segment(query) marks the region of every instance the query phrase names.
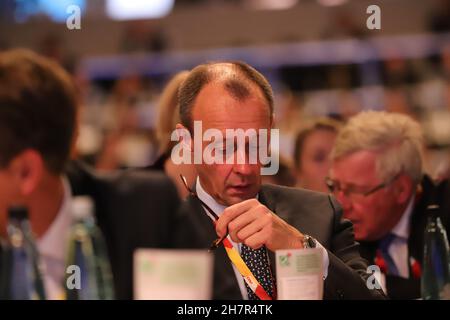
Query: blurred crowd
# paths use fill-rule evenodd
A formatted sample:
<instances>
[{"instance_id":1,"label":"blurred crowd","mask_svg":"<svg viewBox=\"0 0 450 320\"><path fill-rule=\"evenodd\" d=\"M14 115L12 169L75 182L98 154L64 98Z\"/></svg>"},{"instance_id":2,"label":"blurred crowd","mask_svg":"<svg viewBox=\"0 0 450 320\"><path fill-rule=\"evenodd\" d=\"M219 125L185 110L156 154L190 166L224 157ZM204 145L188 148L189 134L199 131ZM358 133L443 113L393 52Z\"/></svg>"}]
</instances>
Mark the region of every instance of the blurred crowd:
<instances>
[{"instance_id":1,"label":"blurred crowd","mask_svg":"<svg viewBox=\"0 0 450 320\"><path fill-rule=\"evenodd\" d=\"M368 88L345 87L297 92L285 89L275 100L270 84L262 74L243 62L202 64L189 71L179 71L159 88L154 82L133 73L115 81L106 89L78 75L78 83L55 62L25 50L8 51L1 55L2 63L2 149L4 167L1 182L10 223L17 215L9 205L13 203L26 203L41 252L50 251L46 264L50 271L54 252L58 251L58 272L47 272L46 286L59 282L64 261L64 248L46 248L57 243L69 224L67 205L70 196L88 195L94 199L99 226L106 235L116 288L121 288L124 299L131 296L131 267L134 248L151 247L202 248L206 229L192 232L205 222L205 216L194 215L202 205L216 220L216 231L220 238L228 233L236 245L242 242L240 250L262 250L261 260L267 259L266 249L271 250L323 247L324 273L327 283L338 283L343 275L353 282L343 284L352 300L364 293L367 298L383 298L382 291L370 291L365 283L367 261L379 267L383 274L380 288L392 298L413 299L423 295L425 271L429 268L426 246L428 230L448 228L450 207L449 162L446 118L450 114L448 53L446 48L440 56L431 81L443 99L437 104L420 104L417 93L426 80L409 82L414 69L399 58L384 62L380 73L385 78L377 87L383 98L375 111L354 93ZM267 128L272 125L280 130L280 143L270 144L280 152L280 168L274 176L261 176L262 158L260 163L177 163L171 155L178 133L189 147L181 152L197 153L185 135L196 118L207 128ZM346 78L347 72L333 67L325 71L338 82ZM65 215L67 221L52 233L48 226ZM341 297L340 290L324 293L325 298ZM242 284L241 297L255 298ZM71 159L81 159L92 164L98 171ZM444 225L429 212L435 207ZM229 280L217 281L217 293ZM246 239L239 236L246 230L253 230ZM191 129L195 142L202 134ZM434 157L435 148L443 155L436 161ZM173 223L176 227L173 240L169 231ZM203 143L200 148L202 157L208 146ZM57 287L52 294L57 297L61 288ZM431 288L430 297L440 297ZM117 170L122 168L137 168L141 170ZM265 291L273 287L267 281ZM111 172L104 176L96 171Z\"/></svg>"},{"instance_id":2,"label":"blurred crowd","mask_svg":"<svg viewBox=\"0 0 450 320\"><path fill-rule=\"evenodd\" d=\"M446 45L435 57L410 60L395 55L370 65L348 65L327 67L291 68L280 71L280 83L273 85L277 89L274 110L274 127L280 129L280 166L276 175L262 177L262 183L293 187L333 194L343 208L344 217L353 222L356 240L361 243L360 255L382 270L381 286L391 299L413 299L424 293L423 269L427 261L424 255L424 231L430 222L428 210L430 203L439 205L444 228L448 228L450 160L450 45ZM84 129L99 138L98 148L79 156L88 156L99 170L113 170L120 167L145 167L164 171L176 185L180 196L184 198L189 194L178 177L182 173L193 186L197 173L192 165L175 165L170 158L171 146L170 135L179 121L177 91L188 73L184 70L163 83L167 85L158 89L150 88L143 78L129 77L117 80L110 92L91 85L90 90L97 89L97 98L103 95L104 106L99 99L94 107L87 98L84 108L86 116L94 109L98 112L94 119L109 119L109 127L97 122L84 122ZM92 140L90 136L81 137L79 145Z\"/></svg>"},{"instance_id":3,"label":"blurred crowd","mask_svg":"<svg viewBox=\"0 0 450 320\"><path fill-rule=\"evenodd\" d=\"M148 74L141 70L130 69L112 77L92 78L80 66L80 61L66 53L59 39L50 36L43 40L38 51L48 60L29 52L12 51L3 53L0 93L2 99L4 139L0 146L11 154L2 165L15 174L2 175L1 192L15 201L27 199L31 214L40 211L55 214L46 221L33 217L42 238L51 221L67 213L61 203L70 192L77 196L87 194L95 198L99 224L107 236L112 258L116 285L127 299L132 296L131 274L133 249L141 247L171 247L175 238L185 233L180 245L204 243L192 237L204 235L196 229L201 223L189 225L198 215L180 215L189 204L178 200L198 198L205 209L209 205L221 212L239 203L222 203L202 189L201 178L221 179L221 172L204 164L197 166L172 162L171 153L176 142L172 139L177 124L187 125L180 116L180 96L192 98L190 108L203 108L198 114L206 117L207 103L192 102L202 94L214 99L233 97L234 117L226 118L233 125L244 116L259 118L240 109L238 103L248 103L256 91L250 91L246 85L264 92L267 76L275 94L265 101L271 111L269 120L279 132L280 166L275 175L261 177L264 187L259 186L259 173L254 177L236 164L238 176L249 176L248 185L235 183L232 187L242 193L253 182L257 187L254 205L265 190L272 190L274 201L287 202L274 209L264 202L264 209L282 216L284 209L289 223L310 219L308 223L280 232L281 238L298 229L308 228L323 239L319 244L330 251L330 282L339 283L339 265L344 262L344 274L353 278L355 270L364 274L365 263L355 266L345 250L351 251L383 270L382 287L390 298L415 299L421 296L422 267L426 265L424 233L428 224L430 205L437 205L445 230L450 227L450 44L444 43L431 54L408 59L395 46L371 59L346 63L283 65L256 67L264 76L244 64L235 63L233 67L213 64L200 65L192 72L187 66L170 73ZM131 24L120 48L125 58L139 50L164 54L167 44L163 30L155 28L150 40L140 24ZM330 29L325 39L333 39L335 32L340 31L362 43L368 38L343 15L336 19L342 30ZM449 32L447 1L443 1L443 10L435 13L429 22L429 29L435 32ZM244 90L228 78L226 83L239 93L220 92L215 86L220 81L216 67L242 81ZM211 77L215 95L208 95L205 82L195 93L196 72ZM53 167L48 173L32 148L37 149ZM26 65L42 67L48 78L42 82L41 73ZM175 214L180 231L171 236ZM62 157L56 163L51 148L57 148ZM70 158L82 160L94 168L68 160L70 148ZM60 175L68 177L72 189L60 181ZM30 100L20 92L30 90ZM116 252L116 245L129 242ZM67 174L64 168L66 162L71 162ZM55 244L59 235L50 233ZM17 181L16 188L10 188L11 181ZM331 297L342 296L338 289ZM65 144L58 147L57 140L64 140ZM355 290L348 297L358 298ZM351 221L335 219L341 215ZM59 105L69 107L67 113ZM211 201L205 208L205 198ZM62 65L69 75L60 70ZM367 40L367 49L373 49ZM273 251L284 247L268 248Z\"/></svg>"},{"instance_id":4,"label":"blurred crowd","mask_svg":"<svg viewBox=\"0 0 450 320\"><path fill-rule=\"evenodd\" d=\"M280 81L273 86L277 89L275 105L275 127L280 129L280 151L282 158L282 168L278 177L271 177L272 181L284 185L310 186L314 189L323 191L323 175L313 174L320 182L309 181L302 168L306 167L314 173L313 165L322 166L322 172L326 172L326 158L333 145L333 137L342 125L352 116L363 110L384 110L408 115L421 123L426 139L426 171L437 180L449 175L450 117L450 46L445 46L437 57L409 60L394 55L390 58L358 73L353 65L346 65L326 67L292 68L280 71ZM91 81L78 74L83 103L80 134L78 144L78 156L88 161L99 169L108 171L123 167L146 167L152 165L167 153L167 145L176 120L176 90L169 81L172 77L180 79L180 75L168 75L161 80L130 73L118 79L109 81ZM359 77L363 75L376 78L366 86ZM304 87L303 83L316 83L315 87ZM164 87L167 83L169 88L170 93L164 93Z\"/></svg>"}]
</instances>

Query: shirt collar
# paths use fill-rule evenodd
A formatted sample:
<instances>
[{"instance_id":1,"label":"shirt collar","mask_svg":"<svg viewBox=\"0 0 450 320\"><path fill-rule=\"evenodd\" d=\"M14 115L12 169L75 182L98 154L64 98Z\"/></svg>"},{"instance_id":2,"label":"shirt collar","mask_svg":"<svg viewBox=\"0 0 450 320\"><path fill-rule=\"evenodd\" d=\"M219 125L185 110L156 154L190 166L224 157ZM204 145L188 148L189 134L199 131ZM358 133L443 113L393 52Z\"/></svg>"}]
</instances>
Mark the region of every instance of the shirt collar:
<instances>
[{"instance_id":1,"label":"shirt collar","mask_svg":"<svg viewBox=\"0 0 450 320\"><path fill-rule=\"evenodd\" d=\"M61 206L54 220L44 235L37 240L37 246L41 255L48 256L61 261L65 261L66 243L67 237L72 221L72 216L70 210L71 209L72 195L70 185L67 178L64 176L61 177L62 181L64 194Z\"/></svg>"},{"instance_id":2,"label":"shirt collar","mask_svg":"<svg viewBox=\"0 0 450 320\"><path fill-rule=\"evenodd\" d=\"M197 196L219 216L221 215L227 206L222 205L217 202L212 196L205 191L200 182L199 176L198 178L197 176L196 185L196 190ZM205 210L208 215L212 219L214 220L214 217L210 215L210 213L206 210Z\"/></svg>"},{"instance_id":3,"label":"shirt collar","mask_svg":"<svg viewBox=\"0 0 450 320\"><path fill-rule=\"evenodd\" d=\"M400 220L397 224L391 231L391 233L401 238L407 239L409 238L410 228L410 222L409 224L410 218L412 213L416 195L414 194L413 194Z\"/></svg>"}]
</instances>

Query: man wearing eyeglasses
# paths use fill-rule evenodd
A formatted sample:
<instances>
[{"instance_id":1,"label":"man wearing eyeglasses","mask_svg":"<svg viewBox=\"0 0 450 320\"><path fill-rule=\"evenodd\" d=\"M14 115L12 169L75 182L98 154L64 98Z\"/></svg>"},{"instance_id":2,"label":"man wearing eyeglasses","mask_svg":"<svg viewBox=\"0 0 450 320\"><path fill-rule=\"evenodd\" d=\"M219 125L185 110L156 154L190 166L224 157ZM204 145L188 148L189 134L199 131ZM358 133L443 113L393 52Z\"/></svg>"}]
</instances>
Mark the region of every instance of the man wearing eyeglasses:
<instances>
[{"instance_id":1,"label":"man wearing eyeglasses","mask_svg":"<svg viewBox=\"0 0 450 320\"><path fill-rule=\"evenodd\" d=\"M370 299L383 297L381 292L367 286L367 263L360 256L349 221L341 221L341 209L333 197L318 192L261 184L262 162L250 162L252 146L249 138L244 149L232 149L229 155L233 161L220 163L200 161L195 164L198 175L196 184L190 191L190 195L181 207L174 234L176 247L208 249L214 237L225 238L214 252L214 278L213 299L261 299L276 298L274 252L280 249L301 249L311 247L323 248L324 299ZM205 130L214 130L217 136L230 130L270 130L273 123L273 94L269 83L258 71L243 62L220 62L200 65L192 70L180 88L179 94L181 123L176 126L183 137L186 154L198 154L195 150L200 150L200 157L212 149L205 140L197 146L198 134L194 127L200 123ZM246 265L257 281L248 281L248 272L241 272L242 262ZM233 160L234 156L245 158L243 162ZM216 149L215 155L221 151ZM188 138L193 133L193 139Z\"/></svg>"},{"instance_id":2,"label":"man wearing eyeglasses","mask_svg":"<svg viewBox=\"0 0 450 320\"><path fill-rule=\"evenodd\" d=\"M332 154L332 165L327 185L343 207L344 217L354 222L355 239L361 243L361 255L380 268L383 274L382 284L390 298L411 299L420 297L420 282L423 251L423 238L426 221L426 207L434 201L441 202L437 189L429 177L423 175L422 145L423 141L420 125L406 115L372 111L362 113L352 118L338 135Z\"/></svg>"}]
</instances>

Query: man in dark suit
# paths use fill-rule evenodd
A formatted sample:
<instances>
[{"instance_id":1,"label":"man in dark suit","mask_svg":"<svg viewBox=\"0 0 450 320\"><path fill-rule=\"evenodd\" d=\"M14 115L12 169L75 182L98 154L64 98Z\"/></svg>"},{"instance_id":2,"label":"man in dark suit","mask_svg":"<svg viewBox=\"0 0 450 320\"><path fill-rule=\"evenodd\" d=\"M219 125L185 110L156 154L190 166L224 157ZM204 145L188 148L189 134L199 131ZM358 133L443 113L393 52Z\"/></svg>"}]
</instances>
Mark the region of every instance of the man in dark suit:
<instances>
[{"instance_id":1,"label":"man in dark suit","mask_svg":"<svg viewBox=\"0 0 450 320\"><path fill-rule=\"evenodd\" d=\"M178 149L183 149L186 161L188 154L194 157L198 176L194 191L196 195L190 196L180 209L175 234L177 247L207 248L216 234L220 237L228 236L224 241L238 252L263 289L258 293L231 263L223 247L219 247L215 252L213 298L218 299L261 299L268 296L275 298L276 294L273 263L273 253L280 249L301 249L307 247L322 247L325 285L324 299L368 299L384 297L377 289L369 290L367 284L367 264L359 255L358 246L354 240L351 222L341 220L341 209L334 199L324 194L275 186L261 186L261 174L266 169L273 169L277 161L275 152L271 154L270 168L262 159L263 150L267 150L268 144L276 145L276 138L270 130L273 123L273 95L270 85L260 73L245 63L238 62L202 64L193 69L181 87L179 94L181 124L177 125L180 138L180 147L171 155L176 157ZM269 132L269 137L253 139L252 133ZM251 161L254 150L260 151L258 161ZM198 127L208 132L209 139L201 136ZM213 135L213 147L204 143L211 140ZM228 136L232 129L238 136ZM214 215L218 218L213 228ZM237 132L249 134L241 137ZM255 141L261 144L255 146Z\"/></svg>"},{"instance_id":2,"label":"man in dark suit","mask_svg":"<svg viewBox=\"0 0 450 320\"><path fill-rule=\"evenodd\" d=\"M420 126L412 119L404 115L373 111L362 113L352 118L339 134L332 153L332 166L328 183L330 187L343 207L345 217L351 220L354 224L356 240L361 242L361 255L371 263L379 266L383 274L381 282L389 297L395 299L413 299L420 298L421 271L423 262L424 232L427 220L427 207L432 204L441 205L440 215L448 231L448 217L449 213L446 186L446 180L437 188L429 177L423 174L422 149L423 140Z\"/></svg>"},{"instance_id":3,"label":"man in dark suit","mask_svg":"<svg viewBox=\"0 0 450 320\"><path fill-rule=\"evenodd\" d=\"M63 279L66 274L65 266L67 239L72 219L71 202L75 195L88 195L94 200L96 219L105 237L112 270L116 297L122 299L132 299L132 259L134 249L142 247L165 247L170 243L168 238L172 215L176 210L178 202L177 191L168 178L156 173L128 172L100 176L78 163L71 163L67 168L71 147L76 138L77 96L72 81L67 73L55 63L23 49L0 53L0 233L3 238L6 233L8 207L18 205L27 207L32 231L36 237L36 242L43 266L43 277L47 298L60 300L64 295Z\"/></svg>"},{"instance_id":4,"label":"man in dark suit","mask_svg":"<svg viewBox=\"0 0 450 320\"><path fill-rule=\"evenodd\" d=\"M113 275L115 294L116 299L133 299L133 253L136 248L168 248L171 244L171 229L174 222L173 217L178 208L179 202L176 188L168 177L158 172L130 170L124 170L109 174L100 175L81 163L72 161L65 172L68 179L73 196L88 196L93 199L95 206L95 218L105 238Z\"/></svg>"}]
</instances>

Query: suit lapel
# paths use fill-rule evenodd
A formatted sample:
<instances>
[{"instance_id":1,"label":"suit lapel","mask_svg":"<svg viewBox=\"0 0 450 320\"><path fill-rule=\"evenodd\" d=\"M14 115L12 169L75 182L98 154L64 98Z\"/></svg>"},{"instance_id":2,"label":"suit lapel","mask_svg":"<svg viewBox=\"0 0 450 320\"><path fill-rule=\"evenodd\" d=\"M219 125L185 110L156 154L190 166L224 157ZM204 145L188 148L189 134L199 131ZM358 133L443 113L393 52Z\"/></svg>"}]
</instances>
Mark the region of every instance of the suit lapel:
<instances>
[{"instance_id":1,"label":"suit lapel","mask_svg":"<svg viewBox=\"0 0 450 320\"><path fill-rule=\"evenodd\" d=\"M410 227L410 236L408 240L408 244L409 256L413 257L419 261L422 261L423 257L424 236L424 232L427 220L426 211L427 206L432 203L435 199L435 187L432 181L426 175L421 184L422 191L417 194L418 199L417 199L411 216Z\"/></svg>"},{"instance_id":2,"label":"suit lapel","mask_svg":"<svg viewBox=\"0 0 450 320\"><path fill-rule=\"evenodd\" d=\"M213 295L213 299L242 299L238 283L230 260L229 259L223 246L221 246L212 253L214 256ZM199 241L198 246L205 249L209 248L213 240L217 238L212 220L206 213L198 199L192 197L188 197L187 201L189 208L189 214L198 216L193 219L197 224L195 228L198 232Z\"/></svg>"},{"instance_id":3,"label":"suit lapel","mask_svg":"<svg viewBox=\"0 0 450 320\"><path fill-rule=\"evenodd\" d=\"M359 247L361 257L365 259L370 263L368 264L373 264L375 260L376 252L378 245L378 241L370 241L372 242L366 241L359 241L360 245L360 249Z\"/></svg>"},{"instance_id":4,"label":"suit lapel","mask_svg":"<svg viewBox=\"0 0 450 320\"><path fill-rule=\"evenodd\" d=\"M197 230L197 234L196 236L200 241L202 247L208 248L211 243L217 236L214 230L214 226L212 221L206 213L201 204L196 198L190 196L186 199L189 208L188 210L188 214L192 220L189 221L195 223L194 230Z\"/></svg>"},{"instance_id":5,"label":"suit lapel","mask_svg":"<svg viewBox=\"0 0 450 320\"><path fill-rule=\"evenodd\" d=\"M277 206L277 202L274 196L269 190L266 186L263 185L258 195L258 200L270 210L276 214L279 217L289 223L290 217L287 210L282 210Z\"/></svg>"}]
</instances>

